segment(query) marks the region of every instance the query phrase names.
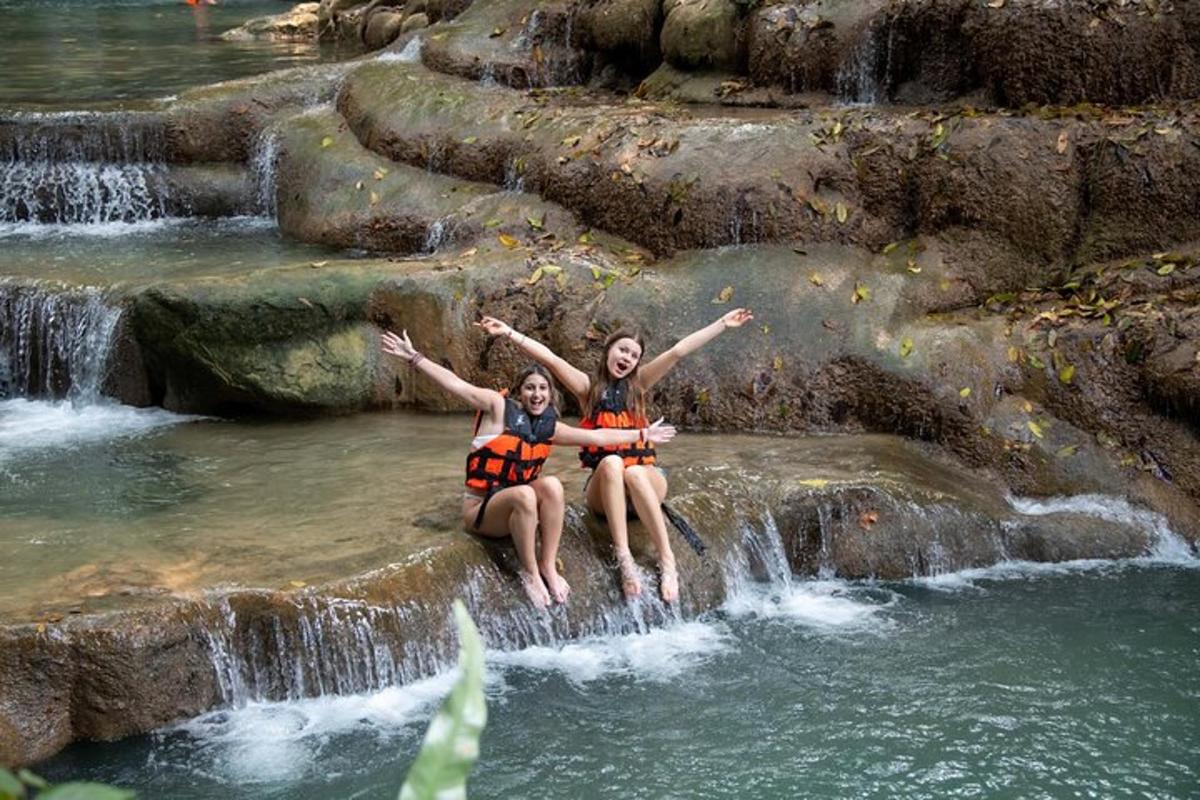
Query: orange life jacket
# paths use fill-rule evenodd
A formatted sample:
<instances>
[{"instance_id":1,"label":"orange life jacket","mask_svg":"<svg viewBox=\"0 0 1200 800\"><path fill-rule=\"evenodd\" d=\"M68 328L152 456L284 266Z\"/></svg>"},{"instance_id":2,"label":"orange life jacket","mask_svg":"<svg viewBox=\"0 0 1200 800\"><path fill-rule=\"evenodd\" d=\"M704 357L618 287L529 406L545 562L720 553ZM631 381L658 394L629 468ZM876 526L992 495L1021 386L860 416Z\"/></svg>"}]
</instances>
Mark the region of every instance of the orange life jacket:
<instances>
[{"instance_id":1,"label":"orange life jacket","mask_svg":"<svg viewBox=\"0 0 1200 800\"><path fill-rule=\"evenodd\" d=\"M609 385L590 415L581 421L580 427L587 429L643 429L649 424L644 416L636 415L627 407L628 380L622 379ZM651 465L655 463L655 449L652 443L639 439L636 443L604 447L587 446L580 448L579 457L584 468L594 469L604 457L615 454L621 456L625 466L642 465Z\"/></svg>"},{"instance_id":2,"label":"orange life jacket","mask_svg":"<svg viewBox=\"0 0 1200 800\"><path fill-rule=\"evenodd\" d=\"M550 442L555 432L557 414L552 406L539 416L531 417L519 404L505 396L504 431L481 447L469 452L466 465L466 487L484 494L485 498L506 487L528 484L537 479L551 450ZM473 435L477 435L483 412L477 412Z\"/></svg>"}]
</instances>

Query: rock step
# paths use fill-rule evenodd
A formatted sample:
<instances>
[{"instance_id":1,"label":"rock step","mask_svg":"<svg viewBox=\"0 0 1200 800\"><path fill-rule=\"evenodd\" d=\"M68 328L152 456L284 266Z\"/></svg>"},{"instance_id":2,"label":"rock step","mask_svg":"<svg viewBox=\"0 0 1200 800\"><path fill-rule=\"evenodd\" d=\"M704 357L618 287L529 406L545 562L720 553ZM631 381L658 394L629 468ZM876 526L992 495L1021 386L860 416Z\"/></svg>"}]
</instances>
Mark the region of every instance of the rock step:
<instances>
[{"instance_id":1,"label":"rock step","mask_svg":"<svg viewBox=\"0 0 1200 800\"><path fill-rule=\"evenodd\" d=\"M767 440L735 471L695 465L679 468L672 504L694 525L711 549L703 559L682 545L677 549L683 590L678 610L669 610L653 597L655 581L648 575L644 600L630 605L622 599L603 526L570 514L562 554L565 576L574 587L570 604L547 616L531 611L516 583L514 552L505 544L489 543L446 528L444 544L382 570L317 587L284 591L233 589L133 610L0 627L0 760L12 766L46 758L75 739L111 739L141 733L222 704L368 691L434 674L452 664L455 643L447 620L453 598L464 597L489 646L511 650L536 644L555 645L584 635L628 633L703 613L754 580L788 580L792 571L811 575L819 567L843 576L894 579L985 566L1007 557L1045 559L1142 556L1164 535L1155 516L1137 511L1110 518L1081 513L1068 501L1059 512L1025 514L1011 507L994 483L962 478L960 465L926 456L914 445L887 436L822 440L821 449L840 453L829 470L813 470L810 443ZM632 534L635 557L651 572L648 540L638 528Z\"/></svg>"},{"instance_id":2,"label":"rock step","mask_svg":"<svg viewBox=\"0 0 1200 800\"><path fill-rule=\"evenodd\" d=\"M518 173L523 187L573 211L581 220L661 253L750 242L837 242L875 248L916 235L943 237L971 255L958 266L978 296L1044 282L1065 266L1125 256L1200 237L1200 110L1193 107L1134 112L1070 111L1042 116L839 108L793 112L710 111L708 116L653 103L577 101L569 94L516 92L435 74L415 65L378 61L350 72L338 96L338 108L361 143L390 159L471 180L502 184Z\"/></svg>"}]
</instances>

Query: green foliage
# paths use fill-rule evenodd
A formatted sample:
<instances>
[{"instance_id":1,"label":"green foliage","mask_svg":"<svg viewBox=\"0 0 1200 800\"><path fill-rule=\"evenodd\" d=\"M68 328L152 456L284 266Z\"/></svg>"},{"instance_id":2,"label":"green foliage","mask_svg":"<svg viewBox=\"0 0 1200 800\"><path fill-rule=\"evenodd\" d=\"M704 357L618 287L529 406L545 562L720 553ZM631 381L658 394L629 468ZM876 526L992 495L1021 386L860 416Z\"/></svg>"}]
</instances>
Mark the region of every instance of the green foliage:
<instances>
[{"instance_id":1,"label":"green foliage","mask_svg":"<svg viewBox=\"0 0 1200 800\"><path fill-rule=\"evenodd\" d=\"M399 794L399 800L449 800L466 797L466 780L479 753L479 740L487 718L486 702L483 690L483 645L479 633L461 601L455 600L454 610L460 641L459 669L460 675L449 695L431 722L420 751Z\"/></svg>"},{"instance_id":2,"label":"green foliage","mask_svg":"<svg viewBox=\"0 0 1200 800\"><path fill-rule=\"evenodd\" d=\"M0 767L0 800L70 800L133 800L135 793L96 783L75 782L52 786L43 779L27 770L22 769L15 775Z\"/></svg>"}]
</instances>

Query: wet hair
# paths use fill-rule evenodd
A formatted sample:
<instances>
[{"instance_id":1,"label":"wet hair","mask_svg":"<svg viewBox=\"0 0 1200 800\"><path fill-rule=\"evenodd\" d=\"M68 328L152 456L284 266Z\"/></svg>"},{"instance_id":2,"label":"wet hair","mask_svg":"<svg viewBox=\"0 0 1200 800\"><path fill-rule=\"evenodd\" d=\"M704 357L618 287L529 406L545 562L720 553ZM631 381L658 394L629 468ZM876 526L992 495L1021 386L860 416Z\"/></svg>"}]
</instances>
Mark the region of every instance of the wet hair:
<instances>
[{"instance_id":1,"label":"wet hair","mask_svg":"<svg viewBox=\"0 0 1200 800\"><path fill-rule=\"evenodd\" d=\"M509 391L509 396L519 404L521 387L530 376L535 374L543 377L547 380L549 387L549 405L557 412L561 404L561 395L553 377L547 368L537 363L531 363L519 372Z\"/></svg>"},{"instance_id":2,"label":"wet hair","mask_svg":"<svg viewBox=\"0 0 1200 800\"><path fill-rule=\"evenodd\" d=\"M642 351L642 356L635 367L626 377L628 410L636 417L646 419L645 391L641 386L638 377L645 351L644 337L639 331L629 330L617 330L605 339L603 353L592 378L583 414L585 418L590 417L610 385L616 382L609 372L607 363L610 350L621 339L629 338L636 342Z\"/></svg>"}]
</instances>

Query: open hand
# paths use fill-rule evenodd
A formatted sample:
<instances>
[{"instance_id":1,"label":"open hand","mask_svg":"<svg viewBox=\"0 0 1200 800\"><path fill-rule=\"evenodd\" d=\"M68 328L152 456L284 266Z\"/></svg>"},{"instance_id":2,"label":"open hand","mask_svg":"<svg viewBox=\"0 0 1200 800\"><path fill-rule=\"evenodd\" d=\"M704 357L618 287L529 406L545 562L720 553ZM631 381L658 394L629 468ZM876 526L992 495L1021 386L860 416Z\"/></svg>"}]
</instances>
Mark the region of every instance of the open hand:
<instances>
[{"instance_id":1,"label":"open hand","mask_svg":"<svg viewBox=\"0 0 1200 800\"><path fill-rule=\"evenodd\" d=\"M411 360L416 352L408 335L406 330L399 336L390 331L385 331L381 337L381 349L386 353L407 360Z\"/></svg>"},{"instance_id":2,"label":"open hand","mask_svg":"<svg viewBox=\"0 0 1200 800\"><path fill-rule=\"evenodd\" d=\"M660 418L646 428L646 440L653 443L658 444L668 442L675 437L677 431L673 425L664 422L663 418Z\"/></svg>"},{"instance_id":3,"label":"open hand","mask_svg":"<svg viewBox=\"0 0 1200 800\"><path fill-rule=\"evenodd\" d=\"M750 309L743 308L738 308L729 312L722 316L721 320L726 328L735 328L739 327L753 319L753 315Z\"/></svg>"},{"instance_id":4,"label":"open hand","mask_svg":"<svg viewBox=\"0 0 1200 800\"><path fill-rule=\"evenodd\" d=\"M476 326L481 328L490 335L495 336L506 336L512 334L512 328L507 324L491 316L483 316L481 320L475 323Z\"/></svg>"}]
</instances>

